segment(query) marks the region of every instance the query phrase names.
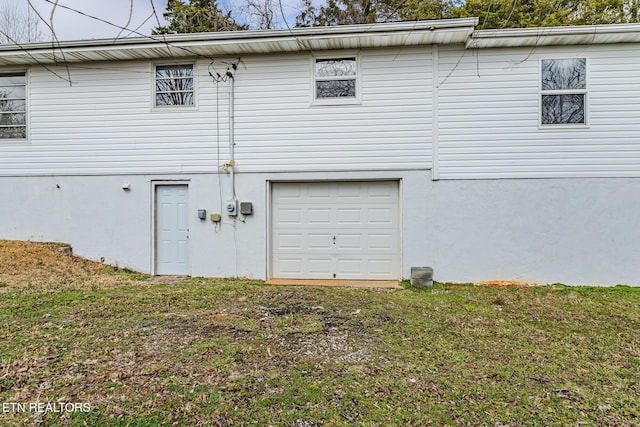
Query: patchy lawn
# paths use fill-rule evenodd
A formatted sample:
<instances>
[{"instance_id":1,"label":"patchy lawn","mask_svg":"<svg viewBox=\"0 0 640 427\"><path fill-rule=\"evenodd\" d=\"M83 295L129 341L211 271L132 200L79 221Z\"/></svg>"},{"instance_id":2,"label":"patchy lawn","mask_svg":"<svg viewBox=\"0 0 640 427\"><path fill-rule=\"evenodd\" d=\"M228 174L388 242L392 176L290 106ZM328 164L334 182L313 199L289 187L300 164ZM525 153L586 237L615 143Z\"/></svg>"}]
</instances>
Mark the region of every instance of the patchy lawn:
<instances>
[{"instance_id":1,"label":"patchy lawn","mask_svg":"<svg viewBox=\"0 0 640 427\"><path fill-rule=\"evenodd\" d=\"M82 426L229 425L287 426L356 425L457 425L486 426L552 425L631 426L640 424L640 288L506 287L437 284L433 290L372 290L332 288L270 287L259 281L190 278L174 283L153 282L138 274L61 254L54 245L0 242L0 425Z\"/></svg>"}]
</instances>

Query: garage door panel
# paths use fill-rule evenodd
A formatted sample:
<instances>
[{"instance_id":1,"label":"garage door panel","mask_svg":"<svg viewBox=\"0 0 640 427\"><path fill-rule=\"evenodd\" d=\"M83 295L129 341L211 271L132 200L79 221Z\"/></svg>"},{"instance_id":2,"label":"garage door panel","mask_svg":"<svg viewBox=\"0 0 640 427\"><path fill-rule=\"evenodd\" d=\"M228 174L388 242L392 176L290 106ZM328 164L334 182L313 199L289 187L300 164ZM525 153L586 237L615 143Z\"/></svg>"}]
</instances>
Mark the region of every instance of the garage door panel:
<instances>
[{"instance_id":1,"label":"garage door panel","mask_svg":"<svg viewBox=\"0 0 640 427\"><path fill-rule=\"evenodd\" d=\"M367 221L368 225L386 225L390 227L395 227L397 222L397 213L395 209L391 208L368 208L367 211Z\"/></svg>"},{"instance_id":2,"label":"garage door panel","mask_svg":"<svg viewBox=\"0 0 640 427\"><path fill-rule=\"evenodd\" d=\"M351 250L362 251L363 247L363 240L365 240L364 236L360 234L344 234L338 233L336 236L336 245L338 250Z\"/></svg>"},{"instance_id":3,"label":"garage door panel","mask_svg":"<svg viewBox=\"0 0 640 427\"><path fill-rule=\"evenodd\" d=\"M331 260L325 257L321 258L309 258L307 261L307 272L313 276L313 278L323 278L331 274L332 266Z\"/></svg>"},{"instance_id":4,"label":"garage door panel","mask_svg":"<svg viewBox=\"0 0 640 427\"><path fill-rule=\"evenodd\" d=\"M303 259L299 257L290 258L284 257L278 257L277 264L276 268L283 274L288 275L299 275L303 274Z\"/></svg>"},{"instance_id":5,"label":"garage door panel","mask_svg":"<svg viewBox=\"0 0 640 427\"><path fill-rule=\"evenodd\" d=\"M389 280L389 271L394 269L394 264L398 260L394 258L387 259L369 258L352 258L344 257L337 260L337 278L358 280L356 279L362 279L362 271L367 271L367 279L372 280Z\"/></svg>"},{"instance_id":6,"label":"garage door panel","mask_svg":"<svg viewBox=\"0 0 640 427\"><path fill-rule=\"evenodd\" d=\"M368 251L392 251L395 247L395 236L391 233L381 234L383 233L378 233L374 234L368 234L367 239L367 247L366 245Z\"/></svg>"},{"instance_id":7,"label":"garage door panel","mask_svg":"<svg viewBox=\"0 0 640 427\"><path fill-rule=\"evenodd\" d=\"M301 250L303 246L302 243L302 237L299 233L291 234L279 233L281 234L276 235L274 240L277 245L284 250Z\"/></svg>"},{"instance_id":8,"label":"garage door panel","mask_svg":"<svg viewBox=\"0 0 640 427\"><path fill-rule=\"evenodd\" d=\"M391 280L399 278L399 256L398 181L380 181L376 182L325 182L303 183L275 183L272 187L272 277L278 278L341 279L368 279Z\"/></svg>"},{"instance_id":9,"label":"garage door panel","mask_svg":"<svg viewBox=\"0 0 640 427\"><path fill-rule=\"evenodd\" d=\"M337 225L347 225L351 226L356 225L360 225L362 222L362 208L337 208Z\"/></svg>"},{"instance_id":10,"label":"garage door panel","mask_svg":"<svg viewBox=\"0 0 640 427\"><path fill-rule=\"evenodd\" d=\"M307 195L307 199L312 202L325 202L331 200L331 188L324 183L314 183L306 185Z\"/></svg>"},{"instance_id":11,"label":"garage door panel","mask_svg":"<svg viewBox=\"0 0 640 427\"><path fill-rule=\"evenodd\" d=\"M278 221L277 225L285 225L294 224L301 225L302 221L303 215L302 216L303 210L300 208L282 208L278 210L277 215Z\"/></svg>"},{"instance_id":12,"label":"garage door panel","mask_svg":"<svg viewBox=\"0 0 640 427\"><path fill-rule=\"evenodd\" d=\"M336 194L338 198L343 201L356 201L361 200L366 197L366 188L363 192L363 184L367 183L353 182L344 182L342 183L336 183Z\"/></svg>"},{"instance_id":13,"label":"garage door panel","mask_svg":"<svg viewBox=\"0 0 640 427\"><path fill-rule=\"evenodd\" d=\"M371 258L366 261L367 263L367 268L370 273L371 277L378 278L382 280L387 277L389 269L393 268L393 263L397 262L397 258Z\"/></svg>"},{"instance_id":14,"label":"garage door panel","mask_svg":"<svg viewBox=\"0 0 640 427\"><path fill-rule=\"evenodd\" d=\"M332 215L331 208L309 208L306 210L307 214L307 223L311 225L320 224L331 224Z\"/></svg>"},{"instance_id":15,"label":"garage door panel","mask_svg":"<svg viewBox=\"0 0 640 427\"><path fill-rule=\"evenodd\" d=\"M344 278L354 278L362 273L363 269L363 259L359 258L342 257L337 260L337 276Z\"/></svg>"},{"instance_id":16,"label":"garage door panel","mask_svg":"<svg viewBox=\"0 0 640 427\"><path fill-rule=\"evenodd\" d=\"M289 202L302 199L302 184L298 183L291 183L285 187L281 187L278 192L274 192L274 199L276 202L281 200Z\"/></svg>"},{"instance_id":17,"label":"garage door panel","mask_svg":"<svg viewBox=\"0 0 640 427\"><path fill-rule=\"evenodd\" d=\"M369 201L374 202L379 201L392 202L397 202L397 182L393 181L386 182L379 182L374 186L367 186L367 194Z\"/></svg>"},{"instance_id":18,"label":"garage door panel","mask_svg":"<svg viewBox=\"0 0 640 427\"><path fill-rule=\"evenodd\" d=\"M327 250L331 249L332 245L332 238L333 236L329 233L309 233L307 236L307 248L312 251L323 250Z\"/></svg>"}]
</instances>

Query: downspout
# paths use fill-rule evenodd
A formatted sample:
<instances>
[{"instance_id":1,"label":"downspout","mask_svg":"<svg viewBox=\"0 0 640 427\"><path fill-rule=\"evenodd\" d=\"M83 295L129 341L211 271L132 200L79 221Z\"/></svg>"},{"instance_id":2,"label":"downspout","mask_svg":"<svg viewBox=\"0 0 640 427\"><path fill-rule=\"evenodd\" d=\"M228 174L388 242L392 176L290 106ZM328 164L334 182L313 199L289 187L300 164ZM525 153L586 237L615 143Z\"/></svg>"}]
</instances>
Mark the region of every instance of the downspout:
<instances>
[{"instance_id":1,"label":"downspout","mask_svg":"<svg viewBox=\"0 0 640 427\"><path fill-rule=\"evenodd\" d=\"M235 82L233 74L229 71L227 75L230 79L229 102L229 153L230 157L229 164L229 170L231 181L232 197L233 201L237 203L235 179L235 135L234 137L235 119L234 94Z\"/></svg>"},{"instance_id":2,"label":"downspout","mask_svg":"<svg viewBox=\"0 0 640 427\"><path fill-rule=\"evenodd\" d=\"M439 180L440 170L440 159L439 122L439 70L439 48L437 44L433 44L431 53L432 63L432 180Z\"/></svg>"}]
</instances>

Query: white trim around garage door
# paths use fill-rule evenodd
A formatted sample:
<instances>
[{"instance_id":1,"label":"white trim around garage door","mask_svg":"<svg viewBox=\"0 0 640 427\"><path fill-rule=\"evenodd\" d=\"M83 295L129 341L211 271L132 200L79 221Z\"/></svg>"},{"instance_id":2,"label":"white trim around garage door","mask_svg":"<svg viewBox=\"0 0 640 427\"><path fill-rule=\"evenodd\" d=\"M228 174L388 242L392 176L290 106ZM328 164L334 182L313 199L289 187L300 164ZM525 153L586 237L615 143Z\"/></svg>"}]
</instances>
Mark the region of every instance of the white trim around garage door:
<instances>
[{"instance_id":1,"label":"white trim around garage door","mask_svg":"<svg viewBox=\"0 0 640 427\"><path fill-rule=\"evenodd\" d=\"M401 278L401 263L400 180L362 180L342 181L288 181L270 182L269 252L269 278L280 279L397 280Z\"/></svg>"}]
</instances>

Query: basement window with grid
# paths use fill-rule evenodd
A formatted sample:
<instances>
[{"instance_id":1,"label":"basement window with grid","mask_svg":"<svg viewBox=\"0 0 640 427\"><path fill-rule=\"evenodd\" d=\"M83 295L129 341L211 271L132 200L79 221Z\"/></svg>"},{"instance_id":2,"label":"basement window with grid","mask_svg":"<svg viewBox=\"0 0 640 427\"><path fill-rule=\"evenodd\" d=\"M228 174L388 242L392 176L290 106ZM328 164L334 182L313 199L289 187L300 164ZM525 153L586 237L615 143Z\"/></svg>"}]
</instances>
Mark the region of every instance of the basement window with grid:
<instances>
[{"instance_id":1,"label":"basement window with grid","mask_svg":"<svg viewBox=\"0 0 640 427\"><path fill-rule=\"evenodd\" d=\"M0 73L0 139L26 139L27 135L26 122L26 76L24 72L22 73Z\"/></svg>"},{"instance_id":2,"label":"basement window with grid","mask_svg":"<svg viewBox=\"0 0 640 427\"><path fill-rule=\"evenodd\" d=\"M178 106L194 106L194 68L193 64L181 64L179 65L159 65L155 66L155 107Z\"/></svg>"},{"instance_id":3,"label":"basement window with grid","mask_svg":"<svg viewBox=\"0 0 640 427\"><path fill-rule=\"evenodd\" d=\"M314 69L315 85L314 89L315 93L314 100L353 100L357 99L357 65L355 56L346 58L337 58L315 59Z\"/></svg>"},{"instance_id":4,"label":"basement window with grid","mask_svg":"<svg viewBox=\"0 0 640 427\"><path fill-rule=\"evenodd\" d=\"M574 59L542 59L541 64L541 125L586 125L586 98L587 94L586 75L586 58L576 58Z\"/></svg>"}]
</instances>

